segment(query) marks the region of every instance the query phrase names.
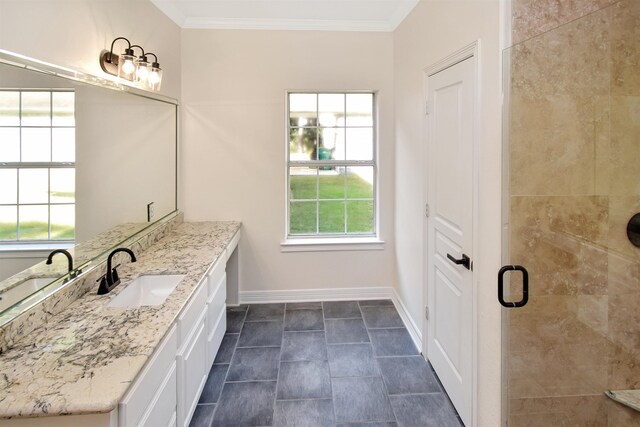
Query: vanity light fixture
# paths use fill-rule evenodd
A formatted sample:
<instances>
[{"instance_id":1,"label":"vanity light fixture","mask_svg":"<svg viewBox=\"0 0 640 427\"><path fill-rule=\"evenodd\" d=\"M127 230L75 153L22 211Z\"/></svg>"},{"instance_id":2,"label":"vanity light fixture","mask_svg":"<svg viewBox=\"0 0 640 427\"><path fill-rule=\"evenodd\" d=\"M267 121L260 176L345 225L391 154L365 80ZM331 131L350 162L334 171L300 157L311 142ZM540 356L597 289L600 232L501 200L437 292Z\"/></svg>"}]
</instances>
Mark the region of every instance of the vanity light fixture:
<instances>
[{"instance_id":1,"label":"vanity light fixture","mask_svg":"<svg viewBox=\"0 0 640 427\"><path fill-rule=\"evenodd\" d=\"M114 39L111 45L110 51L103 51L100 58L100 63L103 71L129 81L133 81L135 77L136 63L137 60L132 49L129 40L123 37L119 37ZM114 55L113 50L115 43L119 40L125 40L127 43L127 48L119 55Z\"/></svg>"},{"instance_id":2,"label":"vanity light fixture","mask_svg":"<svg viewBox=\"0 0 640 427\"><path fill-rule=\"evenodd\" d=\"M131 45L130 41L123 37L119 37L113 40L109 51L104 50L101 54L100 59L100 64L103 71L107 73L132 82L142 88L156 91L160 90L162 78L162 70L159 65L157 56L152 53L145 53L144 49L138 45ZM114 46L117 40L124 40L128 43L123 53L118 55L113 53ZM133 48L139 48L142 54L136 58ZM154 62L150 63L147 58L151 54L154 58Z\"/></svg>"},{"instance_id":3,"label":"vanity light fixture","mask_svg":"<svg viewBox=\"0 0 640 427\"><path fill-rule=\"evenodd\" d=\"M146 86L149 72L148 68L149 66L148 60L143 48L138 45L132 45L131 48L139 48L142 52L141 56L138 57L136 61L135 78L135 82L143 86Z\"/></svg>"},{"instance_id":4,"label":"vanity light fixture","mask_svg":"<svg viewBox=\"0 0 640 427\"><path fill-rule=\"evenodd\" d=\"M156 55L152 53L148 53L148 55L153 55L155 59L150 65L147 80L147 87L152 90L159 91L161 86L162 78L162 74L163 72L161 68Z\"/></svg>"}]
</instances>

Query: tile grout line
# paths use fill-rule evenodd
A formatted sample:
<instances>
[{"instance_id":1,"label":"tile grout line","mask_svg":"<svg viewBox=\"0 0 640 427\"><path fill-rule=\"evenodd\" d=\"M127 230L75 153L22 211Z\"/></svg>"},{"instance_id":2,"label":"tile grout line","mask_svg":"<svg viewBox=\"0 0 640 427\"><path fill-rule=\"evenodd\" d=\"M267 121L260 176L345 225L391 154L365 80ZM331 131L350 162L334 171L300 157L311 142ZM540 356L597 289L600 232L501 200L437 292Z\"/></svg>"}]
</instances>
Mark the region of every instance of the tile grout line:
<instances>
[{"instance_id":1,"label":"tile grout line","mask_svg":"<svg viewBox=\"0 0 640 427\"><path fill-rule=\"evenodd\" d=\"M248 305L242 320L242 324L238 333L238 338L232 352L231 357L229 361L227 370L223 384L217 399L216 400L216 405L213 412L211 422L211 427L212 427L215 417L216 411L218 410L221 397L225 387L225 384L227 384L227 378L229 374L234 355L238 345L242 331L244 328L245 321L249 311L250 305Z\"/></svg>"},{"instance_id":2,"label":"tile grout line","mask_svg":"<svg viewBox=\"0 0 640 427\"><path fill-rule=\"evenodd\" d=\"M327 366L329 373L329 378L331 393L331 398L333 418L333 424L337 425L338 423L335 406L335 396L333 384L333 379L331 370L331 366L329 358L327 331L326 319L324 309L324 300L321 304L323 321L323 326L325 331L324 336L325 347L327 355Z\"/></svg>"},{"instance_id":3,"label":"tile grout line","mask_svg":"<svg viewBox=\"0 0 640 427\"><path fill-rule=\"evenodd\" d=\"M371 345L374 361L378 369L380 376L385 392L388 403L392 411L395 423L398 424L398 418L395 412L393 405L392 405L387 385L381 368L378 362L376 355L375 348L373 342L369 333L369 329L365 321L363 311L362 313L362 308L358 301L358 308L360 311L363 319L363 323L365 327L366 332L369 338Z\"/></svg>"},{"instance_id":4,"label":"tile grout line","mask_svg":"<svg viewBox=\"0 0 640 427\"><path fill-rule=\"evenodd\" d=\"M280 351L277 364L278 366L276 380L276 388L274 394L274 400L271 425L274 425L275 421L275 411L278 399L278 394L280 387L281 366L282 362L282 355L284 344L284 337L286 325L286 314L287 312L286 307L286 303L283 304L282 326L280 346Z\"/></svg>"}]
</instances>

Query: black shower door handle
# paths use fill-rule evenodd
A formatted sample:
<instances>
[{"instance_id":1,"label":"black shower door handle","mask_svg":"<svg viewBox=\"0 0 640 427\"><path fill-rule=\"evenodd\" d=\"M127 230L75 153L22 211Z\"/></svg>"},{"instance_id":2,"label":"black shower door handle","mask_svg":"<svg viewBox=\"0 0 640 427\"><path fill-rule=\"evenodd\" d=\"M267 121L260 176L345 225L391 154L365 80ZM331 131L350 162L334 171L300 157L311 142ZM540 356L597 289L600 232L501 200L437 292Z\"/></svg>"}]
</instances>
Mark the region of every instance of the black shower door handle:
<instances>
[{"instance_id":1,"label":"black shower door handle","mask_svg":"<svg viewBox=\"0 0 640 427\"><path fill-rule=\"evenodd\" d=\"M515 308L522 307L528 303L528 288L529 286L528 273L525 267L518 265L506 265L499 270L498 277L498 299L501 305L507 308ZM523 278L522 277L523 284L522 299L519 301L504 301L504 277L505 273L510 271L518 271L522 272Z\"/></svg>"}]
</instances>

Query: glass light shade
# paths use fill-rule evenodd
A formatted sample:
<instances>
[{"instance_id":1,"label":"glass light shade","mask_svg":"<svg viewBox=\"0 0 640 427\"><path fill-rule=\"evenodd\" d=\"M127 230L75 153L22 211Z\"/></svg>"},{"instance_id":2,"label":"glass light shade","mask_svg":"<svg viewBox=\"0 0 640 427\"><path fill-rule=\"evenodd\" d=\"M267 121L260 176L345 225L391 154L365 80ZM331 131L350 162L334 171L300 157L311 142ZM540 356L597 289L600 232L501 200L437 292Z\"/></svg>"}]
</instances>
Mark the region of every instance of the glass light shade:
<instances>
[{"instance_id":1,"label":"glass light shade","mask_svg":"<svg viewBox=\"0 0 640 427\"><path fill-rule=\"evenodd\" d=\"M147 87L152 90L156 91L160 90L162 79L162 68L152 66L149 73L147 81Z\"/></svg>"},{"instance_id":2,"label":"glass light shade","mask_svg":"<svg viewBox=\"0 0 640 427\"><path fill-rule=\"evenodd\" d=\"M123 54L119 55L118 68L118 77L131 81L135 79L136 63L137 59L134 55Z\"/></svg>"},{"instance_id":3,"label":"glass light shade","mask_svg":"<svg viewBox=\"0 0 640 427\"><path fill-rule=\"evenodd\" d=\"M145 61L139 60L136 67L136 82L143 86L147 86L148 79L150 72L150 68L151 68L149 63Z\"/></svg>"}]
</instances>

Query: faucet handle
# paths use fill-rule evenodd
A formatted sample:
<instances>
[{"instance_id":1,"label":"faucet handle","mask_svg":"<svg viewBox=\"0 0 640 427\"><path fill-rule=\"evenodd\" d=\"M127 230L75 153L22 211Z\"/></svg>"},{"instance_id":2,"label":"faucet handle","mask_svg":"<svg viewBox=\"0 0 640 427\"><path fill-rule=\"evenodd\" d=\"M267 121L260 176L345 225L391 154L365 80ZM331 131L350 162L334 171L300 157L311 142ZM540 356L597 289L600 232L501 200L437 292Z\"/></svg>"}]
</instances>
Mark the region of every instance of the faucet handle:
<instances>
[{"instance_id":1,"label":"faucet handle","mask_svg":"<svg viewBox=\"0 0 640 427\"><path fill-rule=\"evenodd\" d=\"M114 268L113 266L111 273L110 271L112 281L114 285L117 283L119 283L119 279L120 280L116 269L121 265L119 264L117 264Z\"/></svg>"}]
</instances>

